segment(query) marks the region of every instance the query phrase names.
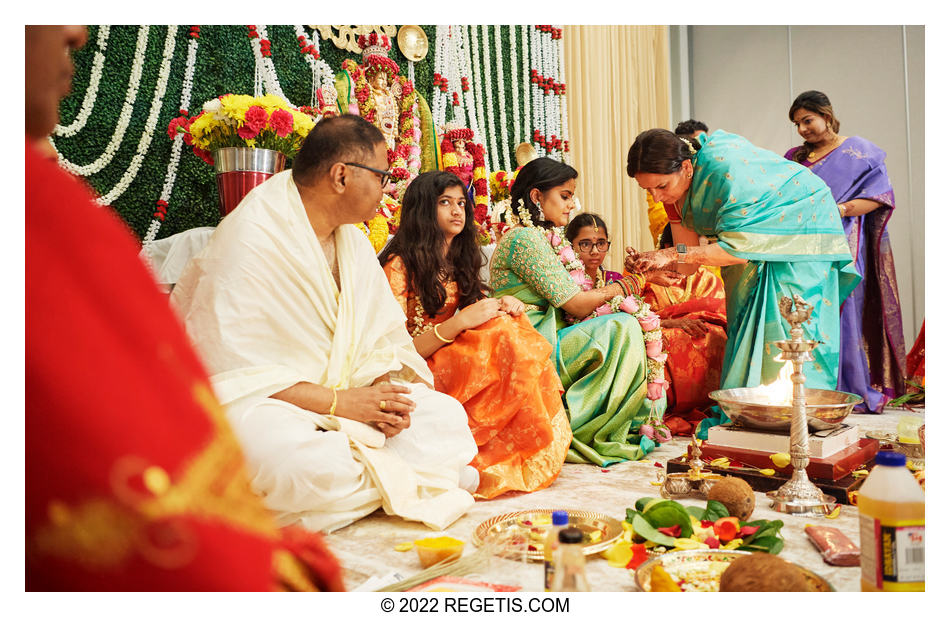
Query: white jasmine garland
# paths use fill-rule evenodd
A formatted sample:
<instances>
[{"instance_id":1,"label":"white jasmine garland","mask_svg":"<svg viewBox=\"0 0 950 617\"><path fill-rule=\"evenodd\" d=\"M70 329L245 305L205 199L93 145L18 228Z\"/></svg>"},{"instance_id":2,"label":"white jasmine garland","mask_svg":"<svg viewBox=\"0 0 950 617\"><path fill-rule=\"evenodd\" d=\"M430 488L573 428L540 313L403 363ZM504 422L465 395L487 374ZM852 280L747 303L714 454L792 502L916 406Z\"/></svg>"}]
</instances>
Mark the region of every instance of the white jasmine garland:
<instances>
[{"instance_id":1,"label":"white jasmine garland","mask_svg":"<svg viewBox=\"0 0 950 617\"><path fill-rule=\"evenodd\" d=\"M501 164L498 152L495 118L494 98L492 91L490 52L491 45L488 25L482 25L482 43L481 47L483 59L482 67L484 95L487 102L487 126L489 138L486 144L486 169L498 168ZM487 149L490 145L491 157L489 162Z\"/></svg>"},{"instance_id":2,"label":"white jasmine garland","mask_svg":"<svg viewBox=\"0 0 950 617\"><path fill-rule=\"evenodd\" d=\"M433 65L434 73L444 76L447 70L447 46L450 40L447 32L448 26L437 25L436 30ZM431 105L431 111L434 124L438 127L445 125L444 102L444 98L438 85L433 82L432 86Z\"/></svg>"},{"instance_id":3,"label":"white jasmine garland","mask_svg":"<svg viewBox=\"0 0 950 617\"><path fill-rule=\"evenodd\" d=\"M541 90L539 84L535 83L531 83L529 88L531 93L533 122L532 133L536 130L540 131L541 136L545 137L547 133L543 109L543 104ZM531 66L539 77L543 76L543 64L541 56L541 50L542 44L540 38L540 34L536 26L531 26L530 34L531 38L530 50L531 56Z\"/></svg>"},{"instance_id":4,"label":"white jasmine garland","mask_svg":"<svg viewBox=\"0 0 950 617\"><path fill-rule=\"evenodd\" d=\"M97 49L94 56L90 77L80 110L74 120L67 126L57 125L54 129L54 135L65 137L74 135L83 129L92 113L96 101L99 84L101 80L107 42L109 36L110 26L99 26L97 38Z\"/></svg>"},{"instance_id":5,"label":"white jasmine garland","mask_svg":"<svg viewBox=\"0 0 950 617\"><path fill-rule=\"evenodd\" d=\"M503 73L502 54L502 42L501 25L495 25L495 46L496 66L497 90L499 98L499 118L501 145L501 157L497 160L497 164L503 169L511 169L511 155L509 151L507 112L505 97L505 85ZM497 140L493 139L494 144Z\"/></svg>"},{"instance_id":6,"label":"white jasmine garland","mask_svg":"<svg viewBox=\"0 0 950 617\"><path fill-rule=\"evenodd\" d=\"M520 86L526 87L524 99L524 131L523 135L526 141L530 142L533 131L531 111L532 84L530 82L529 59L530 54L529 43L529 30L530 26L524 25L521 27L522 71Z\"/></svg>"},{"instance_id":7,"label":"white jasmine garland","mask_svg":"<svg viewBox=\"0 0 950 617\"><path fill-rule=\"evenodd\" d=\"M484 86L483 81L483 72L475 69L479 66L479 48L477 29L479 27L474 25L465 27L469 36L467 42L469 63L469 67L472 77L471 86L475 93L475 103L477 115L477 124L482 134L488 137L492 137L491 133L486 133L488 126L486 111L483 96L482 90ZM486 149L485 155L486 163L486 169L492 169L489 162L490 154ZM479 139L479 142L487 144L487 140Z\"/></svg>"},{"instance_id":8,"label":"white jasmine garland","mask_svg":"<svg viewBox=\"0 0 950 617\"><path fill-rule=\"evenodd\" d=\"M467 38L462 35L464 26L457 26L458 38L458 48L459 68L460 74L466 76L469 81L469 88L467 92L463 92L463 96L465 103L465 110L468 116L468 126L473 132L473 138L476 143L486 143L485 134L482 127L478 122L477 112L475 100L475 85L474 72L472 69L467 47ZM486 168L486 172L490 168Z\"/></svg>"},{"instance_id":9,"label":"white jasmine garland","mask_svg":"<svg viewBox=\"0 0 950 617\"><path fill-rule=\"evenodd\" d=\"M268 37L265 24L256 26L259 36L251 40L256 58L259 59L263 82L268 92L279 97L290 106L295 107L287 98L283 92L271 57L265 56L261 53L260 41Z\"/></svg>"},{"instance_id":10,"label":"white jasmine garland","mask_svg":"<svg viewBox=\"0 0 950 617\"><path fill-rule=\"evenodd\" d=\"M67 160L59 151L58 158L60 166L72 174L85 177L98 173L111 162L118 150L129 124L142 77L142 69L145 59L145 52L148 40L149 26L141 26L139 30L136 47L125 97L113 134L104 150L96 160L86 165L79 165Z\"/></svg>"},{"instance_id":11,"label":"white jasmine garland","mask_svg":"<svg viewBox=\"0 0 950 617\"><path fill-rule=\"evenodd\" d=\"M177 178L177 171L183 145L183 134L178 133L174 140L165 179L159 200L168 203ZM188 43L188 50L182 92L180 100L180 109L187 110L190 106L198 43L198 39L192 37ZM164 221L154 217L143 239L143 244L147 249L151 242L155 240L163 222Z\"/></svg>"},{"instance_id":12,"label":"white jasmine garland","mask_svg":"<svg viewBox=\"0 0 950 617\"><path fill-rule=\"evenodd\" d=\"M177 26L168 26L160 69L148 117L134 155L121 179L109 192L96 201L102 205L108 205L125 192L138 173L144 158L151 144L167 87L171 64L174 53L177 30Z\"/></svg>"},{"instance_id":13,"label":"white jasmine garland","mask_svg":"<svg viewBox=\"0 0 950 617\"><path fill-rule=\"evenodd\" d=\"M511 105L514 128L514 138L516 142L525 141L521 131L521 121L519 105L519 90L525 83L519 74L519 67L518 48L516 43L517 35L517 27L514 25L509 25L509 46L512 54L511 65L511 74L509 77L509 83L513 85L512 92L512 105ZM508 149L506 146L506 153Z\"/></svg>"},{"instance_id":14,"label":"white jasmine garland","mask_svg":"<svg viewBox=\"0 0 950 617\"><path fill-rule=\"evenodd\" d=\"M446 120L457 123L461 125L465 125L465 116L464 93L462 88L460 64L457 49L454 45L450 50L456 52L449 57L445 67L446 72L442 73L442 77L447 81L447 92L443 93L444 101L445 116ZM454 106L452 93L457 93L460 105ZM451 115L447 112L451 108Z\"/></svg>"},{"instance_id":15,"label":"white jasmine garland","mask_svg":"<svg viewBox=\"0 0 950 617\"><path fill-rule=\"evenodd\" d=\"M562 141L562 148L564 159L567 163L572 163L573 157L564 145L569 141L567 102L567 98L566 94L560 97L561 115L561 123L559 135ZM564 49L564 42L563 37L557 41L558 47L559 69L559 79L560 83L566 83Z\"/></svg>"},{"instance_id":16,"label":"white jasmine garland","mask_svg":"<svg viewBox=\"0 0 950 617\"><path fill-rule=\"evenodd\" d=\"M321 58L319 60L315 58L310 54L305 54L305 58L307 62L311 67L313 75L313 86L311 96L311 107L316 106L316 91L327 86L333 87L335 77L332 69L326 61ZM307 46L312 45L319 54L319 35L311 39L302 25L294 25L296 37L304 37L304 42Z\"/></svg>"},{"instance_id":17,"label":"white jasmine garland","mask_svg":"<svg viewBox=\"0 0 950 617\"><path fill-rule=\"evenodd\" d=\"M551 129L552 134L560 138L561 110L560 106L562 97L554 91L550 91L547 96L548 100L550 101ZM560 65L557 47L558 41L553 38L553 36L548 36L548 42L551 76L557 84L561 84L560 75ZM553 150L556 160L561 161L562 157L560 149Z\"/></svg>"}]
</instances>

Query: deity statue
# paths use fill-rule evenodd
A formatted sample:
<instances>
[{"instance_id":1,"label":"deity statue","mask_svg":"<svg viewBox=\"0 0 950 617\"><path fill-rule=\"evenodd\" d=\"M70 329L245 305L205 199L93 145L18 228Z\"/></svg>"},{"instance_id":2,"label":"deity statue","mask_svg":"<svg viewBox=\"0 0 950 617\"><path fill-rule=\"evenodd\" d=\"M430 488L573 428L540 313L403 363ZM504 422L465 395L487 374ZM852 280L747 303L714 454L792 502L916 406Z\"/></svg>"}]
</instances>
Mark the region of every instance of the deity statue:
<instances>
[{"instance_id":1,"label":"deity statue","mask_svg":"<svg viewBox=\"0 0 950 617\"><path fill-rule=\"evenodd\" d=\"M489 190L484 158L485 149L483 145L475 143L473 130L449 122L443 128L441 144L443 169L458 176L467 187L467 191L474 204L475 222L479 229L479 240L483 245L494 242L494 233L491 227L489 201Z\"/></svg>"},{"instance_id":2,"label":"deity statue","mask_svg":"<svg viewBox=\"0 0 950 617\"><path fill-rule=\"evenodd\" d=\"M386 140L393 180L386 189L386 194L399 201L409 182L421 172L438 168L434 135L431 126L431 114L425 100L419 95L411 81L399 75L399 66L387 55L393 46L388 36L373 32L356 39L362 53L362 63L358 64L352 59L343 60L341 73L336 74L337 106L340 113L349 113L361 116L379 128Z\"/></svg>"}]
</instances>

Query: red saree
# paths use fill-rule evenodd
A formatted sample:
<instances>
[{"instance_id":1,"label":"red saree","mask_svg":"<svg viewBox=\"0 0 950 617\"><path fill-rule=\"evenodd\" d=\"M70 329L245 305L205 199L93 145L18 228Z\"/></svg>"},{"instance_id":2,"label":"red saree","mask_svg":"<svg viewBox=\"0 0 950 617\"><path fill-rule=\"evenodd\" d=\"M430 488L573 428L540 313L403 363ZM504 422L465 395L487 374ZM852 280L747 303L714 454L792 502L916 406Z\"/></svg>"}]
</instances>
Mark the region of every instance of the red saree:
<instances>
[{"instance_id":1,"label":"red saree","mask_svg":"<svg viewBox=\"0 0 950 617\"><path fill-rule=\"evenodd\" d=\"M534 329L524 314L514 319L508 315L494 318L479 327L464 331L450 344L443 346L426 360L435 380L435 389L453 397L463 405L468 415L469 425L479 450L471 464L479 471L481 480L475 497L489 499L509 491L535 491L549 486L558 476L571 442L572 434L561 400L561 382L550 359L552 348L545 338ZM407 328L415 336L452 317L458 307L458 291L454 280L446 284L446 302L441 312L432 318L425 314L417 297L407 289L407 279L402 258L394 257L384 267L395 297L407 315Z\"/></svg>"},{"instance_id":2,"label":"red saree","mask_svg":"<svg viewBox=\"0 0 950 617\"><path fill-rule=\"evenodd\" d=\"M241 453L199 361L169 305L138 257L138 244L109 208L94 207L90 190L26 144L26 191L25 572L26 590L177 591L311 589L343 590L340 567L319 536L297 528L278 530L260 498L251 493Z\"/></svg>"},{"instance_id":3,"label":"red saree","mask_svg":"<svg viewBox=\"0 0 950 617\"><path fill-rule=\"evenodd\" d=\"M669 355L665 367L666 378L671 386L667 392L668 406L667 415L689 415L695 408L707 408L712 402L708 397L708 393L719 388L726 341L726 307L724 287L721 279L702 266L696 273L688 277L679 285L667 287L648 284L642 297L663 320L685 318L701 320L709 327L705 336L693 338L680 328L663 328L664 346Z\"/></svg>"}]
</instances>

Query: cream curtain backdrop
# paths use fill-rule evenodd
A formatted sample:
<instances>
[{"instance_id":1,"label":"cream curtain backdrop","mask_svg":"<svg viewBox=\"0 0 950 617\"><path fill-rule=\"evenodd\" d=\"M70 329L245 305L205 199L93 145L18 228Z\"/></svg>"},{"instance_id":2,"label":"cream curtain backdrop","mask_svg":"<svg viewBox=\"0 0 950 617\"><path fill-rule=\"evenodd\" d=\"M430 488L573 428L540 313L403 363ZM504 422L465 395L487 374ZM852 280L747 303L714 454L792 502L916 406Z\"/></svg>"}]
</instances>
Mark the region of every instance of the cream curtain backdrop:
<instances>
[{"instance_id":1,"label":"cream curtain backdrop","mask_svg":"<svg viewBox=\"0 0 950 617\"><path fill-rule=\"evenodd\" d=\"M579 172L578 195L583 211L599 214L607 223L612 243L606 266L617 271L622 270L625 245L646 251L652 247L648 221L646 195L626 173L626 155L636 136L643 130L658 127L670 128L670 64L667 26L584 26L564 26L564 69L567 92L570 162Z\"/></svg>"}]
</instances>

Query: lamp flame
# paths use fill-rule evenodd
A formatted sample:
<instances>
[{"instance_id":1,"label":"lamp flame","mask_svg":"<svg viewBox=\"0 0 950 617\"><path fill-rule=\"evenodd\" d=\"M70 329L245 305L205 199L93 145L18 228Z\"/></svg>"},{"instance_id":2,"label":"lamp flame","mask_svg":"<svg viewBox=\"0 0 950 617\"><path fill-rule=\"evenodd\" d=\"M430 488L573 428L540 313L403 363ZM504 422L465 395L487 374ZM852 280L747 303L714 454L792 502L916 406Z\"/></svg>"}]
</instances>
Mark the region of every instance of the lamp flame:
<instances>
[{"instance_id":1,"label":"lamp flame","mask_svg":"<svg viewBox=\"0 0 950 617\"><path fill-rule=\"evenodd\" d=\"M782 406L792 406L792 401L793 383L791 379L794 370L792 362L788 360L781 369L777 378L770 383L761 385L747 389L748 402L759 404Z\"/></svg>"}]
</instances>

